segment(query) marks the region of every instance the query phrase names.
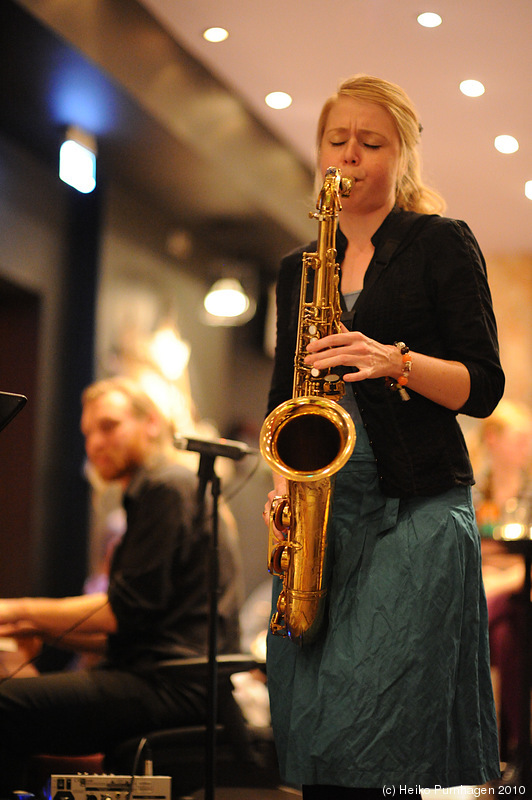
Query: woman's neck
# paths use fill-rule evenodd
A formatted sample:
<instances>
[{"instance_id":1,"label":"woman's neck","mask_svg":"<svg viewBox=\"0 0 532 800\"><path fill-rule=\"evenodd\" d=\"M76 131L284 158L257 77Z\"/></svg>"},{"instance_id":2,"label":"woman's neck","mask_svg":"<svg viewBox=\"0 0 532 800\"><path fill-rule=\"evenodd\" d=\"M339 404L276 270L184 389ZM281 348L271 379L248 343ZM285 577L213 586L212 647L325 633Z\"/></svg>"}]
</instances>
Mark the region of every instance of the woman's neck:
<instances>
[{"instance_id":1,"label":"woman's neck","mask_svg":"<svg viewBox=\"0 0 532 800\"><path fill-rule=\"evenodd\" d=\"M374 248L370 240L366 245L359 247L349 241L341 268L341 291L345 294L362 290L365 273L374 254Z\"/></svg>"},{"instance_id":2,"label":"woman's neck","mask_svg":"<svg viewBox=\"0 0 532 800\"><path fill-rule=\"evenodd\" d=\"M372 236L374 235L395 205L392 200L379 208L365 213L357 213L356 209L349 206L349 198L345 198L342 202L343 208L339 215L339 221L342 231L350 242L357 243L362 246L366 242L371 241Z\"/></svg>"},{"instance_id":3,"label":"woman's neck","mask_svg":"<svg viewBox=\"0 0 532 800\"><path fill-rule=\"evenodd\" d=\"M348 242L344 259L342 263L341 289L343 293L347 293L362 290L364 276L374 253L374 247L371 240L391 209L383 208L369 214L361 215L349 212L348 208L344 206L344 210L340 214L340 223L341 229Z\"/></svg>"}]
</instances>

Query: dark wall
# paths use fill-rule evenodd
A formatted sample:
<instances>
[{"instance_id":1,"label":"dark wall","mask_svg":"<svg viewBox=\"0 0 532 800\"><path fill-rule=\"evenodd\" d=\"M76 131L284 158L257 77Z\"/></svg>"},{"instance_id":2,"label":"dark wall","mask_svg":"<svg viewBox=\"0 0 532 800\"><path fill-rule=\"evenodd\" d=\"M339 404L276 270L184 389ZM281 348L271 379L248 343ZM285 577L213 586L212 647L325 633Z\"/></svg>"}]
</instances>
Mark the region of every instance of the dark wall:
<instances>
[{"instance_id":1,"label":"dark wall","mask_svg":"<svg viewBox=\"0 0 532 800\"><path fill-rule=\"evenodd\" d=\"M31 587L32 559L32 509L35 473L36 380L40 323L40 299L37 294L21 289L6 281L0 280L0 390L16 394L26 394L33 399L0 433L0 587L0 596L14 596L28 592Z\"/></svg>"},{"instance_id":2,"label":"dark wall","mask_svg":"<svg viewBox=\"0 0 532 800\"><path fill-rule=\"evenodd\" d=\"M98 267L99 197L82 197L60 184L45 162L4 141L0 143L0 169L4 179L0 187L0 200L3 210L0 234L0 390L24 394L29 402L17 417L0 435L0 591L3 596L36 593L59 595L78 592L86 574L88 487L82 473L84 450L79 428L80 396L83 387L93 379L94 314ZM57 200L51 214L46 201Z\"/></svg>"},{"instance_id":3,"label":"dark wall","mask_svg":"<svg viewBox=\"0 0 532 800\"><path fill-rule=\"evenodd\" d=\"M21 457L28 477L23 494L17 482L20 463L9 459L13 474L3 483L12 503L0 512L0 553L9 581L0 593L65 595L79 591L87 568L89 501L85 477L83 444L79 430L80 391L99 372L93 356L97 350L96 307L101 296L102 262L108 271L146 268L147 282L155 280L149 264L175 272L178 280L197 281L191 292L200 297L210 262L228 255L256 265L263 297L266 293L277 256L295 244L292 234L243 196L240 186L227 179L227 167L221 170L192 153L189 144L180 143L97 66L11 0L0 3L2 101L0 117L0 280L33 298L34 323L32 345L20 337L16 358L31 365L21 386L11 363L0 372L0 390L9 390L13 376L13 390L28 395L28 404L11 430L0 434L0 457L5 436L14 436L31 422L33 435L23 434L27 454ZM226 436L234 424L259 423L263 414L271 364L261 350L264 307L260 316L246 328L231 332L202 328L195 317L183 332L197 354L193 367L193 383L200 405ZM57 153L67 115L60 102L69 86L75 99L85 98L107 113L96 132L99 146L99 191L91 196L81 196L58 181ZM262 507L264 490L269 487L269 474L253 497L244 496L235 509L242 531L243 550L250 554L245 573L262 575L264 556L255 545L266 541L255 509ZM183 226L190 232L195 252L189 264L180 264L163 251L167 234ZM101 250L111 239L132 262L125 265L106 262ZM130 204L124 203L118 215L116 198L126 195L143 216L142 227L131 216ZM5 313L5 325L14 333L23 313ZM265 191L259 180L252 185L258 196ZM182 311L185 319L196 312L192 306ZM238 177L249 175L244 162ZM118 230L117 215L126 225ZM116 4L128 11L132 3ZM264 130L256 141L263 146ZM158 164L159 179L152 174Z\"/></svg>"}]
</instances>

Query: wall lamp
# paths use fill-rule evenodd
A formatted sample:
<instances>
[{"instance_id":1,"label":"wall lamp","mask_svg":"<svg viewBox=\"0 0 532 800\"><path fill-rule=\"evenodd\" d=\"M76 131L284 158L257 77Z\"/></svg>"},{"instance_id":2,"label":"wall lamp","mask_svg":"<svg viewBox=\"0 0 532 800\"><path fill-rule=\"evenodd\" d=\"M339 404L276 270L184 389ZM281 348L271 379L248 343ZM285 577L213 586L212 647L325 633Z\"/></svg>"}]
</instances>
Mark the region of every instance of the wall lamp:
<instances>
[{"instance_id":1,"label":"wall lamp","mask_svg":"<svg viewBox=\"0 0 532 800\"><path fill-rule=\"evenodd\" d=\"M239 280L235 278L222 278L214 283L206 295L204 301L204 308L206 312L205 321L211 325L225 326L240 325L244 324L252 318L256 309L256 302L248 296Z\"/></svg>"},{"instance_id":2,"label":"wall lamp","mask_svg":"<svg viewBox=\"0 0 532 800\"><path fill-rule=\"evenodd\" d=\"M95 137L74 126L69 126L66 131L65 138L60 148L59 159L59 178L82 193L88 194L96 188L96 162L97 146Z\"/></svg>"},{"instance_id":3,"label":"wall lamp","mask_svg":"<svg viewBox=\"0 0 532 800\"><path fill-rule=\"evenodd\" d=\"M153 361L167 380L172 381L176 381L182 376L186 369L190 358L190 347L188 343L182 340L175 326L169 322L167 322L157 329L152 336L149 345L149 351Z\"/></svg>"}]
</instances>

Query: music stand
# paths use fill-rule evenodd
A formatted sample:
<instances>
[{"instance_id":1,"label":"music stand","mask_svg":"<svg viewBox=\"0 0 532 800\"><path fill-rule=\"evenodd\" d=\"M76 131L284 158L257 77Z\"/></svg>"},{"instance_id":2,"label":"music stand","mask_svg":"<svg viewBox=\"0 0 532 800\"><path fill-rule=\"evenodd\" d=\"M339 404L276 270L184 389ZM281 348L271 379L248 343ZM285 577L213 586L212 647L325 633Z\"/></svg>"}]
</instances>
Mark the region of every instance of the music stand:
<instances>
[{"instance_id":1,"label":"music stand","mask_svg":"<svg viewBox=\"0 0 532 800\"><path fill-rule=\"evenodd\" d=\"M27 402L27 398L24 395L0 392L0 431L14 418Z\"/></svg>"}]
</instances>

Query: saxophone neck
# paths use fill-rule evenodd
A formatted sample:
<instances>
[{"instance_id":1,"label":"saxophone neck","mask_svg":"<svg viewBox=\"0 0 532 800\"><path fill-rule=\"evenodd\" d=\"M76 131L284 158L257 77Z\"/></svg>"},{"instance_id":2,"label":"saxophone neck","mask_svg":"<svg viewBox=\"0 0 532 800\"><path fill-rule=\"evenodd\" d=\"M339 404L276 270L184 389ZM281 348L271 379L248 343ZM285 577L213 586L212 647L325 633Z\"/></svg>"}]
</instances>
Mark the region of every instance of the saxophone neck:
<instances>
[{"instance_id":1,"label":"saxophone neck","mask_svg":"<svg viewBox=\"0 0 532 800\"><path fill-rule=\"evenodd\" d=\"M346 177L342 178L340 169L334 167L329 167L326 171L323 184L317 199L316 207L317 211L313 213L311 212L310 216L320 221L328 217L337 217L342 208L341 201L342 196L346 197L350 194L353 182L351 178Z\"/></svg>"}]
</instances>

